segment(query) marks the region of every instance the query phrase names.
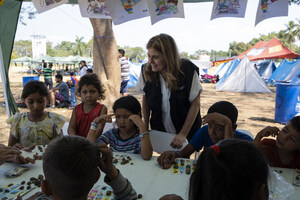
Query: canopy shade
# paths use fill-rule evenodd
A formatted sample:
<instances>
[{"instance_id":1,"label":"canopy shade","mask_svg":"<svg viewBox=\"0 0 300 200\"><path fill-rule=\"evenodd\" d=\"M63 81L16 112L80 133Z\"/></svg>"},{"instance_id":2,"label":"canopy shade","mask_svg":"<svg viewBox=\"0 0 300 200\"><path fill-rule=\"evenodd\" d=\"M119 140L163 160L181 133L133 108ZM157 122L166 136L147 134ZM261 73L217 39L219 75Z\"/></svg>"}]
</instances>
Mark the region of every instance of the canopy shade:
<instances>
[{"instance_id":1,"label":"canopy shade","mask_svg":"<svg viewBox=\"0 0 300 200\"><path fill-rule=\"evenodd\" d=\"M266 59L283 58L291 58L291 59L300 57L300 54L298 54L290 50L285 46L276 38L273 38L273 39L267 42L263 41L260 41L251 48L237 56L240 59L244 58L245 55L247 55L250 61L258 60Z\"/></svg>"}]
</instances>

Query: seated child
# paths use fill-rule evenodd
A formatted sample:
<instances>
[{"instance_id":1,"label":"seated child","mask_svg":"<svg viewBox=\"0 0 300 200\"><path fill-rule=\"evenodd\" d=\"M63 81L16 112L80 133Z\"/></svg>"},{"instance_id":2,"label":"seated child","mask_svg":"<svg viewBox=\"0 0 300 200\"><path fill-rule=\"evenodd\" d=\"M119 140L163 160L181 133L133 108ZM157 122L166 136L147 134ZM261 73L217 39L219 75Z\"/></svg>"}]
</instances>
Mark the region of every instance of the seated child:
<instances>
[{"instance_id":1,"label":"seated child","mask_svg":"<svg viewBox=\"0 0 300 200\"><path fill-rule=\"evenodd\" d=\"M238 115L238 111L236 107L232 103L225 101L221 101L212 105L209 109L207 115L203 117L203 124L209 124L200 128L194 135L185 148L180 151L169 151L165 152L158 157L157 160L160 166L165 169L169 169L175 158L189 158L191 154L195 151L201 151L202 147L206 148L211 146L224 139L228 139L233 138L246 140L253 141L251 137L243 133L236 130L236 123Z\"/></svg>"},{"instance_id":2,"label":"seated child","mask_svg":"<svg viewBox=\"0 0 300 200\"><path fill-rule=\"evenodd\" d=\"M268 166L263 156L255 146L251 142L240 140L227 139L222 141L217 144L205 149L200 155L197 164L196 168L190 179L189 194L189 200L250 200L269 200L269 193L267 180L268 178ZM174 194L164 196L159 200L182 200L182 198Z\"/></svg>"},{"instance_id":3,"label":"seated child","mask_svg":"<svg viewBox=\"0 0 300 200\"><path fill-rule=\"evenodd\" d=\"M77 92L81 98L82 103L77 105L73 110L68 129L68 135L78 135L83 137L87 137L91 124L95 118L99 116L107 113L107 108L104 104L98 103L98 100L105 100L104 91L105 93L104 87L101 83L96 74L89 74L82 76L78 84L78 90ZM105 122L101 122L96 131L97 137L99 137L103 130Z\"/></svg>"},{"instance_id":4,"label":"seated child","mask_svg":"<svg viewBox=\"0 0 300 200\"><path fill-rule=\"evenodd\" d=\"M256 136L254 142L265 157L268 162L272 167L295 168L300 168L300 115L291 119L287 124L287 125L280 130L276 127L267 127L260 131ZM277 136L276 139L264 138L269 136Z\"/></svg>"},{"instance_id":5,"label":"seated child","mask_svg":"<svg viewBox=\"0 0 300 200\"><path fill-rule=\"evenodd\" d=\"M23 113L17 113L8 119L7 118L7 123L10 124L10 134L8 144L10 146L15 146L21 149L24 147L29 147L33 145L45 145L49 143L58 136L62 134L62 128L65 122L65 118L59 114L48 112L44 110L46 106L49 95L48 89L46 87L43 82L37 81L30 81L24 85L22 94L22 98L24 102L29 110L29 112Z\"/></svg>"},{"instance_id":6,"label":"seated child","mask_svg":"<svg viewBox=\"0 0 300 200\"><path fill-rule=\"evenodd\" d=\"M96 143L105 144L109 144L112 151L121 152L136 153L140 153L143 159L147 160L151 159L153 151L149 136L145 126L141 118L141 106L139 102L135 97L131 96L126 96L120 98L116 100L113 106L113 110L118 128L114 128L104 133L98 138L94 133L98 123L104 122L111 122L112 115L103 115L99 117L92 123L90 131L87 138L94 142L96 139Z\"/></svg>"},{"instance_id":7,"label":"seated child","mask_svg":"<svg viewBox=\"0 0 300 200\"><path fill-rule=\"evenodd\" d=\"M49 144L43 156L43 169L45 178L42 182L42 190L45 195L50 197L54 200L86 200L89 192L100 177L100 170L106 174L104 179L105 183L111 186L116 199L137 199L137 195L130 182L125 178L122 175L116 168L112 162L113 156L111 151L104 145L98 147L85 138L76 136L62 136Z\"/></svg>"}]
</instances>

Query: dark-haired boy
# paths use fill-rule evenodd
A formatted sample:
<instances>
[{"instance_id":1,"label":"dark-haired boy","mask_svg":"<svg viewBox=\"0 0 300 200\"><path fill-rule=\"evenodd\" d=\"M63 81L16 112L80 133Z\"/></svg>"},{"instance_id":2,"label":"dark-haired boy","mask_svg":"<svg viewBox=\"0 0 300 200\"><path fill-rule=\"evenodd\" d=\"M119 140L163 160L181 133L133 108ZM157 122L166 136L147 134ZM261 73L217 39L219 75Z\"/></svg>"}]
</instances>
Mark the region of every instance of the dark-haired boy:
<instances>
[{"instance_id":1,"label":"dark-haired boy","mask_svg":"<svg viewBox=\"0 0 300 200\"><path fill-rule=\"evenodd\" d=\"M77 136L63 136L50 143L43 156L43 167L45 178L42 182L42 190L46 196L50 196L54 200L86 200L89 192L100 177L100 171L98 167L106 174L104 181L111 186L116 199L122 199L126 200L137 199L137 195L135 191L128 180L122 176L120 172L115 167L112 162L113 156L111 151L104 145L98 147L85 138Z\"/></svg>"},{"instance_id":2,"label":"dark-haired boy","mask_svg":"<svg viewBox=\"0 0 300 200\"><path fill-rule=\"evenodd\" d=\"M259 149L265 157L268 162L272 167L295 168L300 168L300 116L292 118L280 131L277 127L271 127L269 126L260 131L256 136L254 142ZM269 136L277 136L276 139L264 138Z\"/></svg>"},{"instance_id":3,"label":"dark-haired boy","mask_svg":"<svg viewBox=\"0 0 300 200\"><path fill-rule=\"evenodd\" d=\"M196 151L200 151L203 147L206 148L211 146L215 144L224 139L228 139L233 138L246 140L253 141L252 137L236 130L236 123L238 115L238 111L236 107L232 103L225 101L221 101L212 105L209 109L207 115L203 117L203 124L209 124L200 128L194 135L187 145L180 151L169 151L165 152L158 157L157 160L160 166L165 169L168 169L176 158L189 158L191 154Z\"/></svg>"},{"instance_id":4,"label":"dark-haired boy","mask_svg":"<svg viewBox=\"0 0 300 200\"><path fill-rule=\"evenodd\" d=\"M55 101L58 100L61 102L59 103L64 103L69 101L69 89L68 85L64 82L63 81L63 76L61 74L57 74L55 77L56 84L57 83L58 83L55 87L50 90L50 103L52 108L56 107L55 106ZM67 106L66 104L65 106ZM57 91L59 92L56 92Z\"/></svg>"}]
</instances>

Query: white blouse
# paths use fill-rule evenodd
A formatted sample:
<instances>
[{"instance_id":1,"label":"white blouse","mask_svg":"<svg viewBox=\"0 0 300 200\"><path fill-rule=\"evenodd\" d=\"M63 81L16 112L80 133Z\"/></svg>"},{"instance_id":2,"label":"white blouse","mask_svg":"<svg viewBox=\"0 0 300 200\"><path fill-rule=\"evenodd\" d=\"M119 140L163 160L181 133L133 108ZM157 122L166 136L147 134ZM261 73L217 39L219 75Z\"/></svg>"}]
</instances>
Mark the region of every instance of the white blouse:
<instances>
[{"instance_id":1,"label":"white blouse","mask_svg":"<svg viewBox=\"0 0 300 200\"><path fill-rule=\"evenodd\" d=\"M170 103L169 99L170 99L171 92L168 88L168 85L161 74L159 73L161 87L162 97L162 121L166 131L167 132L176 134L176 130L173 123L172 123L170 111ZM195 70L193 77L191 88L189 96L189 101L192 102L200 92L201 93L203 89L200 80L196 71ZM144 93L143 89L145 85L144 79L143 78L142 71L141 71L139 79L136 85L136 88L139 92Z\"/></svg>"}]
</instances>

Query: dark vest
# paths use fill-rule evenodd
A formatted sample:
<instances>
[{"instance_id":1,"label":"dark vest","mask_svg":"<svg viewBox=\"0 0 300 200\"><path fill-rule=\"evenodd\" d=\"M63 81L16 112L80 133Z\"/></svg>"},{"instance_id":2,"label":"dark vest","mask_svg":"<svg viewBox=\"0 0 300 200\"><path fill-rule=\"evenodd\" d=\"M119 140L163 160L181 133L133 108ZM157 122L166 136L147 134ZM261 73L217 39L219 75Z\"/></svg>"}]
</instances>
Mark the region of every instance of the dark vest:
<instances>
[{"instance_id":1,"label":"dark vest","mask_svg":"<svg viewBox=\"0 0 300 200\"><path fill-rule=\"evenodd\" d=\"M180 74L178 80L179 89L171 92L170 99L170 113L172 121L177 133L182 129L184 123L188 113L191 104L189 100L189 96L192 83L193 77L195 69L199 76L199 71L198 67L194 65L191 61L182 59L181 62L181 71L185 74ZM165 129L162 120L162 97L160 81L155 82L146 82L144 89L145 94L147 101L150 112L151 110L150 125L153 130L165 131ZM187 136L187 139L190 140L196 131L200 128L202 123L201 121L200 110ZM146 66L142 66L142 69Z\"/></svg>"}]
</instances>

